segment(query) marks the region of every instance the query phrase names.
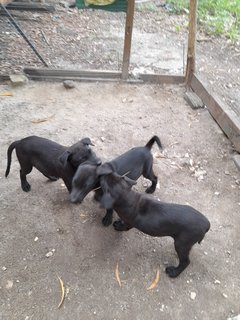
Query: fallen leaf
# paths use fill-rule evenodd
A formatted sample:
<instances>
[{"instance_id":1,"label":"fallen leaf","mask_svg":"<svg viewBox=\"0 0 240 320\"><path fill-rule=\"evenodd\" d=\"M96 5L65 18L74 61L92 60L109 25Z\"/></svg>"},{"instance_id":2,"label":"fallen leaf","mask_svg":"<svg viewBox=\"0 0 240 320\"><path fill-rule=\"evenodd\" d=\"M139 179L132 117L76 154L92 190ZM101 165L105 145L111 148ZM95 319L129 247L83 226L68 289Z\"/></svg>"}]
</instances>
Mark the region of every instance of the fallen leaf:
<instances>
[{"instance_id":1,"label":"fallen leaf","mask_svg":"<svg viewBox=\"0 0 240 320\"><path fill-rule=\"evenodd\" d=\"M31 120L31 122L36 124L40 123L45 122L51 119L56 115L54 114L50 116L49 117L36 119Z\"/></svg>"},{"instance_id":2,"label":"fallen leaf","mask_svg":"<svg viewBox=\"0 0 240 320\"><path fill-rule=\"evenodd\" d=\"M122 286L120 277L119 272L119 270L118 263L117 263L115 271L115 275L118 283L120 287Z\"/></svg>"},{"instance_id":3,"label":"fallen leaf","mask_svg":"<svg viewBox=\"0 0 240 320\"><path fill-rule=\"evenodd\" d=\"M149 287L146 289L149 290L154 289L158 283L160 279L160 272L158 268L155 279L153 281Z\"/></svg>"},{"instance_id":4,"label":"fallen leaf","mask_svg":"<svg viewBox=\"0 0 240 320\"><path fill-rule=\"evenodd\" d=\"M1 94L0 92L0 96L12 96L14 95L10 92L2 92Z\"/></svg>"},{"instance_id":5,"label":"fallen leaf","mask_svg":"<svg viewBox=\"0 0 240 320\"><path fill-rule=\"evenodd\" d=\"M61 292L61 299L59 304L58 307L59 309L62 305L65 297L65 291L64 284L61 278L58 276L59 282L60 280Z\"/></svg>"}]
</instances>

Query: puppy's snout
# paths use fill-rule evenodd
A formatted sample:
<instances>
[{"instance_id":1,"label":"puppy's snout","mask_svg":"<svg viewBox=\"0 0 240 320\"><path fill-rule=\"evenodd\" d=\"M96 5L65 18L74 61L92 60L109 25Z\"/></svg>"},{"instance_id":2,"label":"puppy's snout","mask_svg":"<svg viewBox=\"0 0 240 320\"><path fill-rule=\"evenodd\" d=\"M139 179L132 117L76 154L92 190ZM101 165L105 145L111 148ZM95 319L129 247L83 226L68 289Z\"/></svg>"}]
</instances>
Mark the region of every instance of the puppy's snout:
<instances>
[{"instance_id":1,"label":"puppy's snout","mask_svg":"<svg viewBox=\"0 0 240 320\"><path fill-rule=\"evenodd\" d=\"M70 196L70 201L75 204L80 203L83 201L76 196L78 195L72 194Z\"/></svg>"}]
</instances>

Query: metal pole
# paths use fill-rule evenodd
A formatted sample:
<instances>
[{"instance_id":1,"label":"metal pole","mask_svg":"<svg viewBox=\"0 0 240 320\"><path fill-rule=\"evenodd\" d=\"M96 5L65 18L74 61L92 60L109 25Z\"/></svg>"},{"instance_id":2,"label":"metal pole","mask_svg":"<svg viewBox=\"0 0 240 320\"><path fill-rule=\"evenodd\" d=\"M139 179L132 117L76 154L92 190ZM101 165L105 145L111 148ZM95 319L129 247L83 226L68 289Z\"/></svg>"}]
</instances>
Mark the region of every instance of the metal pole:
<instances>
[{"instance_id":1,"label":"metal pole","mask_svg":"<svg viewBox=\"0 0 240 320\"><path fill-rule=\"evenodd\" d=\"M8 18L12 24L17 30L19 33L31 48L41 61L45 66L46 67L48 67L48 65L41 56L33 45L24 33L20 27L17 23L12 16L5 7L1 3L1 6L5 12Z\"/></svg>"}]
</instances>

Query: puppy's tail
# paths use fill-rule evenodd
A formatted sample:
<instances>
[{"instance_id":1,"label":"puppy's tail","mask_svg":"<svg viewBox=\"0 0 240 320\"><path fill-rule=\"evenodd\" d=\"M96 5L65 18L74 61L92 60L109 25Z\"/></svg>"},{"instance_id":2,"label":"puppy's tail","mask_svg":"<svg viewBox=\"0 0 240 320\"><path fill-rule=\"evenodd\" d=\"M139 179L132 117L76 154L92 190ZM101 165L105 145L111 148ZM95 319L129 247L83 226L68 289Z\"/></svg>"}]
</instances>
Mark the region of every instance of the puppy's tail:
<instances>
[{"instance_id":1,"label":"puppy's tail","mask_svg":"<svg viewBox=\"0 0 240 320\"><path fill-rule=\"evenodd\" d=\"M11 158L12 152L15 148L18 143L18 141L16 141L12 143L9 147L7 151L7 166L5 174L5 177L7 177L10 171L11 162Z\"/></svg>"},{"instance_id":2,"label":"puppy's tail","mask_svg":"<svg viewBox=\"0 0 240 320\"><path fill-rule=\"evenodd\" d=\"M163 149L163 147L159 138L157 137L159 136L153 136L148 142L145 146L146 147L151 150L152 146L153 146L154 142L156 142L159 148L162 149Z\"/></svg>"}]
</instances>

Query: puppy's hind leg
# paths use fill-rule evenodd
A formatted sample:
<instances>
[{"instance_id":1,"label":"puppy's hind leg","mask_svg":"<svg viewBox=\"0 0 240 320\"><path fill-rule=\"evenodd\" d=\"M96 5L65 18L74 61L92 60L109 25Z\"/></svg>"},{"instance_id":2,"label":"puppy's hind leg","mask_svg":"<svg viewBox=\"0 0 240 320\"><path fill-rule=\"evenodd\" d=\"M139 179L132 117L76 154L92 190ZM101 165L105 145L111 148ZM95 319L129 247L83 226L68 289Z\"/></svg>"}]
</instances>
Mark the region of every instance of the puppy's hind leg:
<instances>
[{"instance_id":1,"label":"puppy's hind leg","mask_svg":"<svg viewBox=\"0 0 240 320\"><path fill-rule=\"evenodd\" d=\"M191 244L184 242L179 239L175 239L175 244L174 242L175 247L179 260L179 264L177 267L171 266L167 267L165 271L169 276L170 277L174 278L178 276L190 263L189 254L193 244L191 241Z\"/></svg>"},{"instance_id":2,"label":"puppy's hind leg","mask_svg":"<svg viewBox=\"0 0 240 320\"><path fill-rule=\"evenodd\" d=\"M146 176L144 173L144 177L148 179L152 182L151 186L147 188L145 192L148 193L153 193L155 191L157 184L158 179L156 175L154 173L152 169L152 167L150 171Z\"/></svg>"},{"instance_id":3,"label":"puppy's hind leg","mask_svg":"<svg viewBox=\"0 0 240 320\"><path fill-rule=\"evenodd\" d=\"M23 191L28 192L31 190L31 187L26 178L26 175L30 173L32 170L32 166L27 166L29 167L24 166L26 167L21 167L20 171L20 175L21 185Z\"/></svg>"}]
</instances>

